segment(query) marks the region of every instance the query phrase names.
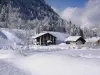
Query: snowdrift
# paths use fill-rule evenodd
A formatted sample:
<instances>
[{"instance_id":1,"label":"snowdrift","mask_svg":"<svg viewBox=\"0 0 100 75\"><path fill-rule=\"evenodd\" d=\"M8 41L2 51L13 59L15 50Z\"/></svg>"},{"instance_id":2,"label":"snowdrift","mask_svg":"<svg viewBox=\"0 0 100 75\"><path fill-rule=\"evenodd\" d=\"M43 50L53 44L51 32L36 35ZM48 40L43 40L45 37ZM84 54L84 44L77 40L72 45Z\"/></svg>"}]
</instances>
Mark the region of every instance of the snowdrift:
<instances>
[{"instance_id":1,"label":"snowdrift","mask_svg":"<svg viewBox=\"0 0 100 75\"><path fill-rule=\"evenodd\" d=\"M12 29L0 29L0 49L7 49L11 48L9 49L13 48L12 49L18 46L15 45L19 45L22 44L25 39L25 32L20 30Z\"/></svg>"}]
</instances>

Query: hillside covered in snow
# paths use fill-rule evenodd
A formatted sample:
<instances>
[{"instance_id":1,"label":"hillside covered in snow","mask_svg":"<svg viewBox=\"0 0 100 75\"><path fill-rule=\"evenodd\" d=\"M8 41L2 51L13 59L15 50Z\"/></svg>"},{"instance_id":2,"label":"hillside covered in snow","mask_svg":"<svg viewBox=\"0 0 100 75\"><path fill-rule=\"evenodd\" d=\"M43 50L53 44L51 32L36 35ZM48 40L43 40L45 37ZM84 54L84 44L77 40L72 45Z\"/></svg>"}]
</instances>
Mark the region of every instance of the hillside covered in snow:
<instances>
[{"instance_id":1,"label":"hillside covered in snow","mask_svg":"<svg viewBox=\"0 0 100 75\"><path fill-rule=\"evenodd\" d=\"M26 37L25 32L25 31L13 29L8 30L10 29L0 29L0 49L6 49L4 50L9 49L14 49L19 45L20 46L24 44L25 44L26 39L25 35Z\"/></svg>"},{"instance_id":2,"label":"hillside covered in snow","mask_svg":"<svg viewBox=\"0 0 100 75\"><path fill-rule=\"evenodd\" d=\"M44 1L46 0L0 0L0 27L7 28L12 28L27 29L27 28L30 29L36 29L38 33L39 32L43 30L55 31L64 32L65 30L64 26L64 22L63 19L61 19L59 15Z\"/></svg>"}]
</instances>

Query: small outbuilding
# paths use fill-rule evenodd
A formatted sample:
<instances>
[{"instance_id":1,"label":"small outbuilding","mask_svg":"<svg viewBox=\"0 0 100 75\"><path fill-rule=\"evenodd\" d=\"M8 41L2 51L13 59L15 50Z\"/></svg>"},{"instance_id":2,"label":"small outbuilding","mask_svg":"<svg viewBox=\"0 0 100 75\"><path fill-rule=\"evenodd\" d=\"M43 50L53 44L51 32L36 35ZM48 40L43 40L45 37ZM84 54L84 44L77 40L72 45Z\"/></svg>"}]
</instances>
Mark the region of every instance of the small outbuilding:
<instances>
[{"instance_id":1,"label":"small outbuilding","mask_svg":"<svg viewBox=\"0 0 100 75\"><path fill-rule=\"evenodd\" d=\"M75 45L85 44L86 40L85 42L85 39L80 36L70 36L65 40L66 44L77 44Z\"/></svg>"},{"instance_id":2,"label":"small outbuilding","mask_svg":"<svg viewBox=\"0 0 100 75\"><path fill-rule=\"evenodd\" d=\"M36 45L55 45L56 43L56 36L55 36L48 32L42 32L44 33L36 34L38 35L31 37L36 41L34 41Z\"/></svg>"},{"instance_id":3,"label":"small outbuilding","mask_svg":"<svg viewBox=\"0 0 100 75\"><path fill-rule=\"evenodd\" d=\"M86 41L87 43L96 44L100 45L100 37L94 37L86 39Z\"/></svg>"}]
</instances>

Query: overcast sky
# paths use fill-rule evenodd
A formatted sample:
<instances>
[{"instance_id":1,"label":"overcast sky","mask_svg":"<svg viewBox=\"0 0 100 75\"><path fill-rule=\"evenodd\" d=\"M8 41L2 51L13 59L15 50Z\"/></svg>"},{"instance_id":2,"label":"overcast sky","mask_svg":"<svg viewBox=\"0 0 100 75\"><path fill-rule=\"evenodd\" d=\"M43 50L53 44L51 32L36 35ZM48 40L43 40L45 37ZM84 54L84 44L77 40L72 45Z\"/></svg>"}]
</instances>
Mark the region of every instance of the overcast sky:
<instances>
[{"instance_id":1,"label":"overcast sky","mask_svg":"<svg viewBox=\"0 0 100 75\"><path fill-rule=\"evenodd\" d=\"M60 16L66 20L72 20L72 22L76 24L81 25L81 27L85 27L96 26L100 26L100 0L48 0L48 4L51 5L51 6Z\"/></svg>"}]
</instances>

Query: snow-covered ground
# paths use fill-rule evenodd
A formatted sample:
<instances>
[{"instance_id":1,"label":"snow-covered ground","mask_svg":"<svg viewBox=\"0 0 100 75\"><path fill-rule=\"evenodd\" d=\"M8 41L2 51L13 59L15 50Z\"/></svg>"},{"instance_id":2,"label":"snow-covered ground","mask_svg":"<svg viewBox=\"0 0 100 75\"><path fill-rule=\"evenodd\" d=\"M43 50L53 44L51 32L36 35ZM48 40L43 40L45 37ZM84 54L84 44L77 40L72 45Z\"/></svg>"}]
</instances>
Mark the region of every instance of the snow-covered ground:
<instances>
[{"instance_id":1,"label":"snow-covered ground","mask_svg":"<svg viewBox=\"0 0 100 75\"><path fill-rule=\"evenodd\" d=\"M31 55L25 56L19 52L8 50L10 51L0 51L0 66L1 66L0 68L1 72L0 70L0 75L100 75L100 51L98 50L69 50L53 51L47 51L43 52L37 51L33 52ZM6 69L6 73L5 71Z\"/></svg>"},{"instance_id":2,"label":"snow-covered ground","mask_svg":"<svg viewBox=\"0 0 100 75\"><path fill-rule=\"evenodd\" d=\"M58 45L44 46L39 46L31 45L29 46L30 50L24 49L25 48L24 46L22 50L20 47L22 47L20 45L25 39L25 33L24 31L13 29L15 30L4 29L0 29L0 75L100 75L100 49L99 47L95 49L96 45L94 48L94 50L91 46L89 47L85 45L75 46L77 45L67 45L64 43ZM20 50L18 49L20 48Z\"/></svg>"}]
</instances>

